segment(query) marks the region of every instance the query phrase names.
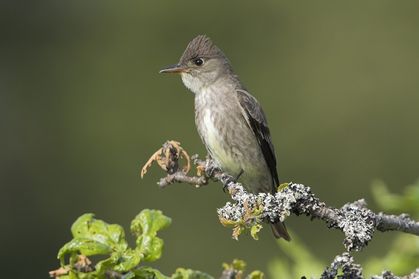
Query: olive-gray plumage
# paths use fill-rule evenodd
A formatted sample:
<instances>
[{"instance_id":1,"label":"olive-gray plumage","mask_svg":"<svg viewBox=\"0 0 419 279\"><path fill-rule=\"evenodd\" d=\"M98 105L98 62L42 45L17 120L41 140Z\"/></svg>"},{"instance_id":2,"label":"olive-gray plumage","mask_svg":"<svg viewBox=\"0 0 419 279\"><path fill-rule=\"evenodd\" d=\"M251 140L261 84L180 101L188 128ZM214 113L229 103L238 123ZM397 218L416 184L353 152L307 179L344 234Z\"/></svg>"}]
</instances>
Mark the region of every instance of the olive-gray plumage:
<instances>
[{"instance_id":1,"label":"olive-gray plumage","mask_svg":"<svg viewBox=\"0 0 419 279\"><path fill-rule=\"evenodd\" d=\"M264 192L275 193L279 182L276 166L276 157L265 115L257 100L245 89L233 71L230 63L223 53L207 36L199 35L189 43L178 64L162 70L161 73L180 73L184 84L195 94L195 122L200 136L210 156L222 170L239 179L246 189L254 193ZM289 240L289 236L284 225L280 222L272 225L274 235Z\"/></svg>"}]
</instances>

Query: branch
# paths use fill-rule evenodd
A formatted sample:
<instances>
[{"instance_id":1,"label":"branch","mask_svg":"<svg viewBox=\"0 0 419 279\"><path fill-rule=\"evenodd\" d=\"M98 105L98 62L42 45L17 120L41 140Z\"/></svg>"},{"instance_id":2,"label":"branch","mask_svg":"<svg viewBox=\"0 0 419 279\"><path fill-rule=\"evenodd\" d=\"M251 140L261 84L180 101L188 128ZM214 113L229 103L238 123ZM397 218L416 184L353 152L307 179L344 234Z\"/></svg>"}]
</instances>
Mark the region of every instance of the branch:
<instances>
[{"instance_id":1,"label":"branch","mask_svg":"<svg viewBox=\"0 0 419 279\"><path fill-rule=\"evenodd\" d=\"M339 278L346 279L344 278L353 279L363 279L362 269L360 265L355 263L353 257L348 253L346 252L341 255L336 256L331 264L322 274L320 279L330 279ZM419 278L419 267L416 271L408 275L401 277L395 276L392 272L388 271L383 271L381 275L372 276L371 279L415 279ZM341 272L339 275L339 270Z\"/></svg>"},{"instance_id":2,"label":"branch","mask_svg":"<svg viewBox=\"0 0 419 279\"><path fill-rule=\"evenodd\" d=\"M394 215L387 215L380 212L376 217L376 226L378 230L383 232L393 230L400 231L416 235L419 235L419 227L418 222L413 221L408 214L402 214L398 216Z\"/></svg>"},{"instance_id":3,"label":"branch","mask_svg":"<svg viewBox=\"0 0 419 279\"><path fill-rule=\"evenodd\" d=\"M339 269L341 269L343 274L341 278L361 279L363 278L362 273L362 269L360 265L354 263L353 257L348 253L346 252L341 255L336 256L334 260L328 268L322 273L320 279L335 279L338 274Z\"/></svg>"},{"instance_id":4,"label":"branch","mask_svg":"<svg viewBox=\"0 0 419 279\"><path fill-rule=\"evenodd\" d=\"M175 183L185 183L200 187L208 184L210 179L221 182L224 190L229 192L233 201L228 203L217 211L220 221L224 226L233 226L233 237L237 239L240 234L246 229L250 229L252 236L257 239L256 233L263 227L259 224L264 221L269 223L282 222L292 213L296 215L304 215L325 221L329 228L341 229L345 236L343 243L347 251L358 251L365 247L372 238L376 229L382 232L389 231L399 231L412 234L419 235L419 223L410 218L407 214L395 215L388 215L381 212L375 213L368 209L364 199L345 204L340 208L329 207L312 193L310 187L296 183L288 183L280 185L277 193L273 195L269 193L252 194L247 192L241 184L228 174L217 168L212 159L200 160L196 154L190 158L184 150L180 147L180 143L173 141L168 141L151 157L142 170L142 176L155 160L168 175L156 183L163 188ZM337 256L331 264L322 274L320 279L346 278L355 279L362 279L362 267L358 264L354 264L353 256L346 252ZM412 279L419 278L419 267L414 273L399 278L389 271L385 271L379 276L373 276L372 279ZM229 267L222 274L221 279L241 277L241 276ZM188 172L191 159L197 170L197 176L188 176ZM189 164L180 171L178 162L180 158L185 158Z\"/></svg>"},{"instance_id":5,"label":"branch","mask_svg":"<svg viewBox=\"0 0 419 279\"><path fill-rule=\"evenodd\" d=\"M412 273L408 275L400 277L396 276L391 272L389 271L385 271L379 276L374 276L370 279L415 279L419 278L419 268Z\"/></svg>"},{"instance_id":6,"label":"branch","mask_svg":"<svg viewBox=\"0 0 419 279\"><path fill-rule=\"evenodd\" d=\"M165 187L176 182L179 183L184 183L194 185L197 187L204 186L202 185L207 185L208 181L207 177L202 176L198 177L199 176L188 176L183 172L179 171L173 174L169 174L165 177L160 179L159 183L157 184L161 187Z\"/></svg>"},{"instance_id":7,"label":"branch","mask_svg":"<svg viewBox=\"0 0 419 279\"><path fill-rule=\"evenodd\" d=\"M412 234L419 235L419 222L414 221L406 213L398 216L381 213L374 213L366 207L366 202L362 199L345 205L339 209L328 206L317 198L311 191L310 187L301 184L293 183L282 184L275 195L268 193L260 193L256 194L248 193L241 184L235 181L233 177L217 168L210 159L200 160L197 155L192 156L192 160L198 171L199 176L188 176L184 169L178 169L178 159L186 154L177 142L171 141L165 143L161 149L152 156L158 157L158 162L165 161L164 165L177 166L168 170L162 167L168 174L157 183L162 188L174 183L186 183L199 187L207 184L209 179L220 181L231 196L233 203L229 202L223 207L217 210L220 221L224 226L233 226L233 237L237 239L240 234L246 229L250 229L254 237L261 228L260 223L264 221L272 223L283 221L291 214L309 216L313 219L319 219L325 221L329 228L340 229L345 235L343 243L347 251L358 251L365 247L372 238L376 229L383 232L394 230ZM147 167L151 165L153 160L149 160Z\"/></svg>"}]
</instances>

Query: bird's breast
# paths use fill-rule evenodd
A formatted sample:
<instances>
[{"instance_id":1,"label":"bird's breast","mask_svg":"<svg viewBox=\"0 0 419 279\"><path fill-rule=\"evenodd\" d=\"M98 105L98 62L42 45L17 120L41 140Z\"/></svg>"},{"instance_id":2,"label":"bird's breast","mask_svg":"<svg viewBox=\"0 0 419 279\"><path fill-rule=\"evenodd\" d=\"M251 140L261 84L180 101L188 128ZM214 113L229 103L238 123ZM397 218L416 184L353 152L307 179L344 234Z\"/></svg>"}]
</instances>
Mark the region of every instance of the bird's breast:
<instances>
[{"instance_id":1,"label":"bird's breast","mask_svg":"<svg viewBox=\"0 0 419 279\"><path fill-rule=\"evenodd\" d=\"M241 172L244 163L249 162L246 157L248 157L247 151L247 147L256 145L255 139L246 123L244 119L238 102L233 92L222 92L211 89L207 89L195 95L195 120L198 131L210 155L219 165L224 170L233 175L237 175Z\"/></svg>"}]
</instances>

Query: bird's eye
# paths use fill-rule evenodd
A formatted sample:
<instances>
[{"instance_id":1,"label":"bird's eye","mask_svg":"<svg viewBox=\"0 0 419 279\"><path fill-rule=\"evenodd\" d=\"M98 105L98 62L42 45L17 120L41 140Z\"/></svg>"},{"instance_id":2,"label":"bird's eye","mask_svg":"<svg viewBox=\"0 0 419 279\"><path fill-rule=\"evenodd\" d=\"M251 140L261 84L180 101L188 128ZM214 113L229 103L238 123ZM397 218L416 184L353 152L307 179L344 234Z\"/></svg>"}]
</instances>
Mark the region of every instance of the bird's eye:
<instances>
[{"instance_id":1,"label":"bird's eye","mask_svg":"<svg viewBox=\"0 0 419 279\"><path fill-rule=\"evenodd\" d=\"M193 60L193 63L198 66L199 66L203 65L204 61L202 58L197 58Z\"/></svg>"}]
</instances>

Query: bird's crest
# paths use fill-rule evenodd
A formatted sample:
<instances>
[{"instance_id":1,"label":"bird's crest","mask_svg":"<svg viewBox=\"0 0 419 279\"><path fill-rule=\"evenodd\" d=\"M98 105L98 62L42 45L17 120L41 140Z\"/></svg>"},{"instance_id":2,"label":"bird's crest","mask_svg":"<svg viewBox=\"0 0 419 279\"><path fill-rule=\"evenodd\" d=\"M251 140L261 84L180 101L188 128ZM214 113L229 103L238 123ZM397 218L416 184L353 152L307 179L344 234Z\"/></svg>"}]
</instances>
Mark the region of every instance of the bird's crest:
<instances>
[{"instance_id":1,"label":"bird's crest","mask_svg":"<svg viewBox=\"0 0 419 279\"><path fill-rule=\"evenodd\" d=\"M224 57L224 55L220 49L214 44L210 38L205 35L199 35L191 40L188 45L183 54L180 60L181 63L184 63L192 59L197 58L203 58Z\"/></svg>"}]
</instances>

